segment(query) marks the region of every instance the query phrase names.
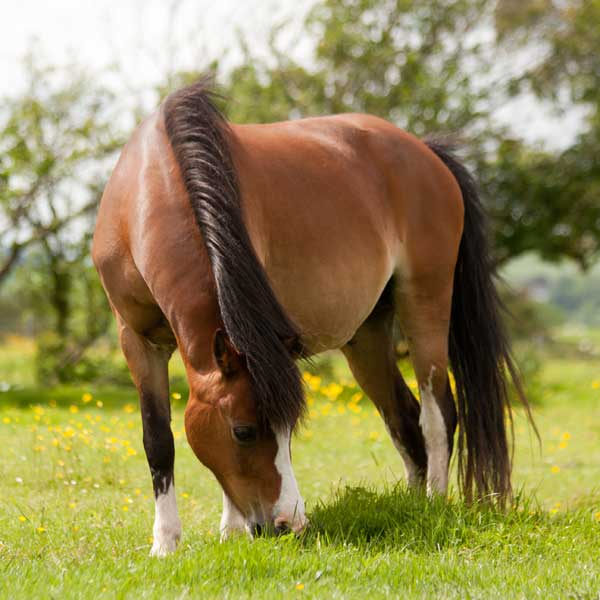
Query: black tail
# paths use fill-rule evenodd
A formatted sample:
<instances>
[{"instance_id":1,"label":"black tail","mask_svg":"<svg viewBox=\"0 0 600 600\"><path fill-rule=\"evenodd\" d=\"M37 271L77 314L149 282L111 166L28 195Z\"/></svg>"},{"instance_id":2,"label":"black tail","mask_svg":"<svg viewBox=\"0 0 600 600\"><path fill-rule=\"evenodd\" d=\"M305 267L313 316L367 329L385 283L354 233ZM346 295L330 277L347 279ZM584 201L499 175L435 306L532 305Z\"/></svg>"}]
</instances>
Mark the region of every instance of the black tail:
<instances>
[{"instance_id":1,"label":"black tail","mask_svg":"<svg viewBox=\"0 0 600 600\"><path fill-rule=\"evenodd\" d=\"M304 410L304 401L301 375L285 343L297 345L299 334L274 295L264 270L256 257L243 220L238 182L228 142L230 129L213 102L214 96L210 89L210 79L206 78L197 83L172 94L164 104L164 118L167 133L181 171L193 210L207 248L216 284L219 307L225 328L235 348L244 355L251 375L261 416L275 427L293 427Z\"/></svg>"},{"instance_id":2,"label":"black tail","mask_svg":"<svg viewBox=\"0 0 600 600\"><path fill-rule=\"evenodd\" d=\"M472 499L474 490L478 497L496 496L502 504L511 494L511 456L508 446L506 423L513 424L508 390L507 373L512 378L518 397L525 406L530 417L529 409L510 350L502 319L502 305L494 284L494 265L489 248L487 220L474 179L466 168L453 155L449 148L436 142L426 143L447 166L459 184L464 202L464 229L455 270L449 343L450 364L455 378L459 420L458 455L458 468L459 480L466 498Z\"/></svg>"}]
</instances>

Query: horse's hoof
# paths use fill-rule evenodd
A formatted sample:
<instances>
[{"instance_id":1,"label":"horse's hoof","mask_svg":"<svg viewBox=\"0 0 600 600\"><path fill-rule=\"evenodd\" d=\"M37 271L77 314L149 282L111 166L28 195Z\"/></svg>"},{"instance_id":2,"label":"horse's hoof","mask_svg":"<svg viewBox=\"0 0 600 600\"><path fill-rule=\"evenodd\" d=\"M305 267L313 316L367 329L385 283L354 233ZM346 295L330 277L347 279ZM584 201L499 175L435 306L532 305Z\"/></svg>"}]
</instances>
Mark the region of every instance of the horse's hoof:
<instances>
[{"instance_id":1,"label":"horse's hoof","mask_svg":"<svg viewBox=\"0 0 600 600\"><path fill-rule=\"evenodd\" d=\"M175 551L177 546L177 540L172 540L167 542L162 542L154 541L150 553L150 557L158 557L160 558L165 557Z\"/></svg>"},{"instance_id":2,"label":"horse's hoof","mask_svg":"<svg viewBox=\"0 0 600 600\"><path fill-rule=\"evenodd\" d=\"M155 535L150 553L150 557L165 557L175 551L181 536L181 532L176 532L169 535L161 535L157 536Z\"/></svg>"}]
</instances>

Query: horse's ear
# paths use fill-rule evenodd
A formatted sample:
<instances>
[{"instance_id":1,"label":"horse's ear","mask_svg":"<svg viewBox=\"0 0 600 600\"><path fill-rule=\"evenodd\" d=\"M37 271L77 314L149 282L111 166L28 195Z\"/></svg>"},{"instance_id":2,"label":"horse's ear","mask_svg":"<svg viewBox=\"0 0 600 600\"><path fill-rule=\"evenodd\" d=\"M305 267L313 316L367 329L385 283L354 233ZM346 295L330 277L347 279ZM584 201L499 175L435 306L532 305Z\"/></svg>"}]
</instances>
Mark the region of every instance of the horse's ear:
<instances>
[{"instance_id":1,"label":"horse's ear","mask_svg":"<svg viewBox=\"0 0 600 600\"><path fill-rule=\"evenodd\" d=\"M234 347L224 330L218 329L215 334L213 342L213 354L216 362L223 375L227 377L235 375L241 369L241 357Z\"/></svg>"}]
</instances>

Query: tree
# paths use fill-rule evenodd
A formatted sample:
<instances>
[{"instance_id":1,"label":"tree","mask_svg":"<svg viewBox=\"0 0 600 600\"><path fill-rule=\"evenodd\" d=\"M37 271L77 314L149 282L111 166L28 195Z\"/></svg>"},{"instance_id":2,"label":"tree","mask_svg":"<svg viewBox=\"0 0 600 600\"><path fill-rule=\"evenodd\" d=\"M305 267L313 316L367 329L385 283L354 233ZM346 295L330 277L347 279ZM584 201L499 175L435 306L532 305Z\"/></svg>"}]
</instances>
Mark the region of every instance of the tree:
<instances>
[{"instance_id":1,"label":"tree","mask_svg":"<svg viewBox=\"0 0 600 600\"><path fill-rule=\"evenodd\" d=\"M73 67L60 71L47 68L32 55L27 60L28 85L25 95L7 100L0 118L0 286L5 286L21 265L27 268L29 276L15 279L21 284L15 293L24 293L28 286L28 279L39 273L37 307L44 306L40 313L49 312L53 317L46 320L52 334L52 344L45 344L46 338L40 338L40 354L52 356L57 366L56 374L60 379L65 370L99 335L97 328L75 330L73 325L74 291L83 281L76 281L77 276L89 277L89 244L95 213L107 175L109 165L122 141L116 130L118 120L114 112L115 100L109 92ZM94 315L98 324L102 323L102 315Z\"/></svg>"},{"instance_id":2,"label":"tree","mask_svg":"<svg viewBox=\"0 0 600 600\"><path fill-rule=\"evenodd\" d=\"M486 175L488 190L497 224L497 243L508 257L534 248L545 258L552 260L569 257L585 268L597 259L600 248L600 108L600 2L577 0L541 2L537 0L502 0L497 4L496 23L500 43L535 49L539 58L511 80L509 87L512 94L533 93L543 100L552 102L556 111L566 111L575 105L585 110L584 130L571 146L560 152L552 153L535 152L516 141L501 143L496 161Z\"/></svg>"},{"instance_id":3,"label":"tree","mask_svg":"<svg viewBox=\"0 0 600 600\"><path fill-rule=\"evenodd\" d=\"M276 31L271 44L271 61L261 61L246 47L246 63L225 77L229 117L238 122L258 122L348 111L364 111L386 118L418 135L446 133L463 141L465 158L474 169L493 217L497 256L500 262L532 250L551 260L569 256L585 267L597 257L600 244L599 166L594 157L600 155L600 120L594 107L587 132L571 147L558 154L531 149L523 140L513 139L494 117L494 109L517 95L535 93L559 105L567 96L570 102L585 102L588 107L600 106L600 4L596 2L540 2L536 0L439 0L424 3L411 0L322 0L309 15L305 26L315 40L314 60L310 68L296 63L278 46ZM525 53L541 57L517 73L512 66Z\"/></svg>"},{"instance_id":4,"label":"tree","mask_svg":"<svg viewBox=\"0 0 600 600\"><path fill-rule=\"evenodd\" d=\"M3 260L0 264L0 285L4 282L26 249L35 244L45 244L50 237L73 237L81 219L96 210L107 168L107 158L111 158L122 141L115 131L115 117L109 108L113 102L113 97L82 74L70 69L60 72L38 64L31 55L26 62L28 81L26 94L15 99L7 99L0 117L0 244Z\"/></svg>"}]
</instances>

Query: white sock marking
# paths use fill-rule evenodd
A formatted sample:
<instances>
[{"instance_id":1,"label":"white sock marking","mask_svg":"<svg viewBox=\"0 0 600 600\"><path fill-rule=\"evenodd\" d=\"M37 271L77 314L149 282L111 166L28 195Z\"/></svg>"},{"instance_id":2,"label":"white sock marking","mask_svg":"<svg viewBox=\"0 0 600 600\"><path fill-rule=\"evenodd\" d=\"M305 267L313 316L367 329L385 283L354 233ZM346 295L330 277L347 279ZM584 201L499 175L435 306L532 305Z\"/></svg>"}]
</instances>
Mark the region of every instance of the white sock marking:
<instances>
[{"instance_id":1,"label":"white sock marking","mask_svg":"<svg viewBox=\"0 0 600 600\"><path fill-rule=\"evenodd\" d=\"M278 525L278 521L283 521L294 531L299 532L306 526L307 522L304 503L299 491L291 463L290 448L290 430L276 433L276 437L278 448L275 460L275 466L281 477L281 486L279 498L275 504L273 517L275 520L275 525Z\"/></svg>"},{"instance_id":2,"label":"white sock marking","mask_svg":"<svg viewBox=\"0 0 600 600\"><path fill-rule=\"evenodd\" d=\"M181 536L181 523L178 514L174 484L170 483L166 493L158 495L155 502L155 518L153 530L153 544L150 554L152 556L163 557L170 553L175 551L178 542Z\"/></svg>"},{"instance_id":3,"label":"white sock marking","mask_svg":"<svg viewBox=\"0 0 600 600\"><path fill-rule=\"evenodd\" d=\"M252 534L245 518L224 491L223 494L223 510L220 523L220 532L221 542L229 538L231 534L244 531L251 536Z\"/></svg>"},{"instance_id":4,"label":"white sock marking","mask_svg":"<svg viewBox=\"0 0 600 600\"><path fill-rule=\"evenodd\" d=\"M446 494L448 483L448 470L449 456L447 434L445 422L433 393L433 386L432 379L436 367L432 365L428 383L420 388L421 410L419 423L423 432L427 453L427 491L430 496L436 492L442 494Z\"/></svg>"},{"instance_id":5,"label":"white sock marking","mask_svg":"<svg viewBox=\"0 0 600 600\"><path fill-rule=\"evenodd\" d=\"M391 431L387 423L385 424L386 429L394 445L401 457L403 462L408 485L411 487L418 485L420 480L419 479L418 470L416 465L399 439Z\"/></svg>"}]
</instances>

